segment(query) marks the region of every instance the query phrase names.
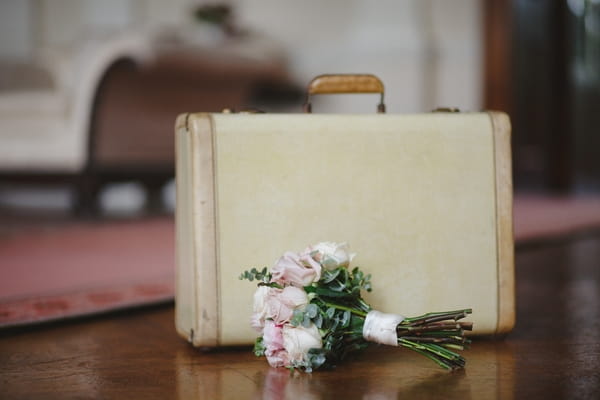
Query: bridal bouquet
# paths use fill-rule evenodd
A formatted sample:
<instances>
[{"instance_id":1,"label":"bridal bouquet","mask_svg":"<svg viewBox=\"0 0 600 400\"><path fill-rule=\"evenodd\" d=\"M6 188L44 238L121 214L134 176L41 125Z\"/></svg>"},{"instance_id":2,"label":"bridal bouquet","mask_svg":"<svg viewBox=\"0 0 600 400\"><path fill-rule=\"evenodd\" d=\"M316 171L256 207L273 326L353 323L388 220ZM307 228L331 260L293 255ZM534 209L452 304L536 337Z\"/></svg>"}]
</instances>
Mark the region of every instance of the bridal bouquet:
<instances>
[{"instance_id":1,"label":"bridal bouquet","mask_svg":"<svg viewBox=\"0 0 600 400\"><path fill-rule=\"evenodd\" d=\"M464 335L464 330L472 330L472 323L457 321L472 313L470 309L442 312L434 312L408 319L400 315L383 313L372 309L361 297L361 291L371 291L370 274L366 275L357 267L350 270L349 265L355 254L349 254L347 244L325 242L309 247L300 253L286 252L270 270L253 268L242 273L240 278L258 282L258 288L254 295L254 311L250 324L260 333L253 350L257 356L265 356L271 366L304 369L307 373L318 368L333 367L350 353L367 347L371 342L394 346L402 346L424 355L446 369L464 368L465 359L454 351L463 350L470 342Z\"/></svg>"}]
</instances>

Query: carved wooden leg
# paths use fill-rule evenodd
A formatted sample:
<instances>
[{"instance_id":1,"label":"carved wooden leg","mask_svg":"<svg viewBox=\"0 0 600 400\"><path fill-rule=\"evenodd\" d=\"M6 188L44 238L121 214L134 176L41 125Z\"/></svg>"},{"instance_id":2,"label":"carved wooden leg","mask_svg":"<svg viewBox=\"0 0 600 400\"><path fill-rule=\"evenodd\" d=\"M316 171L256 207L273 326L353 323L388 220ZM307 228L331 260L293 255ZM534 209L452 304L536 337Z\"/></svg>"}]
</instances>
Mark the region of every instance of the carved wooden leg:
<instances>
[{"instance_id":1,"label":"carved wooden leg","mask_svg":"<svg viewBox=\"0 0 600 400\"><path fill-rule=\"evenodd\" d=\"M165 206L162 197L162 190L167 181L160 179L154 179L152 180L148 180L143 183L146 191L146 202L145 207L147 213L152 214L161 213L165 211Z\"/></svg>"},{"instance_id":2,"label":"carved wooden leg","mask_svg":"<svg viewBox=\"0 0 600 400\"><path fill-rule=\"evenodd\" d=\"M87 174L85 174L78 178L75 187L75 197L73 207L73 212L76 217L98 217L100 214L100 207L98 195L100 193L101 185L97 178Z\"/></svg>"}]
</instances>

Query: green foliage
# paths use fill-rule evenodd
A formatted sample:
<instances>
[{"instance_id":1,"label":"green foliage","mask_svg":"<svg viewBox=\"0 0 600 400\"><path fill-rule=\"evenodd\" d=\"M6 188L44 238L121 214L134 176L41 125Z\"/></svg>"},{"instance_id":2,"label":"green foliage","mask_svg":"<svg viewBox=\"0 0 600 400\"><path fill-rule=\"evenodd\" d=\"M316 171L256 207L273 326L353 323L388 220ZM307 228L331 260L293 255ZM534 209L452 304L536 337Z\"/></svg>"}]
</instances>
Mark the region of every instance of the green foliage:
<instances>
[{"instance_id":1,"label":"green foliage","mask_svg":"<svg viewBox=\"0 0 600 400\"><path fill-rule=\"evenodd\" d=\"M247 280L252 281L256 280L261 282L265 284L269 284L272 276L268 271L268 267L265 267L260 271L253 267L249 270L244 271L239 277L240 280Z\"/></svg>"},{"instance_id":2,"label":"green foliage","mask_svg":"<svg viewBox=\"0 0 600 400\"><path fill-rule=\"evenodd\" d=\"M368 292L371 292L372 289L370 281L371 277L371 274L363 275L365 274L361 271L356 266L352 271L352 288L359 288Z\"/></svg>"},{"instance_id":3,"label":"green foliage","mask_svg":"<svg viewBox=\"0 0 600 400\"><path fill-rule=\"evenodd\" d=\"M311 373L314 369L318 369L326 365L327 359L327 352L323 349L311 348L313 349L309 349L306 359L301 361L294 361L292 365L288 368L292 371L296 369L302 369L306 372Z\"/></svg>"},{"instance_id":4,"label":"green foliage","mask_svg":"<svg viewBox=\"0 0 600 400\"><path fill-rule=\"evenodd\" d=\"M301 325L308 326L313 322L320 330L323 342L323 349L311 349L309 358L312 368L331 368L351 353L365 348L369 345L362 336L362 330L364 323L364 319L370 308L361 297L361 290L371 291L370 275L366 275L357 267L350 271L342 266L331 271L323 269L321 279L313 285L304 288L307 293L311 294L311 303L302 309L295 310L291 323L295 326Z\"/></svg>"},{"instance_id":5,"label":"green foliage","mask_svg":"<svg viewBox=\"0 0 600 400\"><path fill-rule=\"evenodd\" d=\"M256 339L253 351L256 356L264 356L266 348L263 341L263 337L261 336Z\"/></svg>"},{"instance_id":6,"label":"green foliage","mask_svg":"<svg viewBox=\"0 0 600 400\"><path fill-rule=\"evenodd\" d=\"M332 291L350 293L355 296L360 296L360 291L363 290L370 292L372 290L370 280L372 275L368 274L366 275L356 266L351 272L342 266L331 271L324 269L319 283L321 287L325 287Z\"/></svg>"}]
</instances>

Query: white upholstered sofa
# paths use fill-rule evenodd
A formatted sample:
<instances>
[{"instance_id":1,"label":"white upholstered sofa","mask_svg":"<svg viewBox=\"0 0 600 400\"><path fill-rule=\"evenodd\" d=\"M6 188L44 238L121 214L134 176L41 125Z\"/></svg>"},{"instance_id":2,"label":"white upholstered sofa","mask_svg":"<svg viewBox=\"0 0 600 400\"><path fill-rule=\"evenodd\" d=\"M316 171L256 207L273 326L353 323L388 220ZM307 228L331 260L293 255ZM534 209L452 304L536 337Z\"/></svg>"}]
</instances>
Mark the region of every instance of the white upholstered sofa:
<instances>
[{"instance_id":1,"label":"white upholstered sofa","mask_svg":"<svg viewBox=\"0 0 600 400\"><path fill-rule=\"evenodd\" d=\"M151 47L145 35L131 33L107 36L97 36L92 39L78 41L78 45L70 48L44 50L36 58L36 64L32 66L22 65L23 69L32 68L36 70L33 74L48 74L42 80L41 87L34 87L28 82L8 82L5 88L0 87L0 171L29 172L54 174L79 172L85 167L90 118L96 90L102 78L111 65L119 60L128 59L138 62L145 62L151 55ZM8 73L17 80L24 75L14 64Z\"/></svg>"},{"instance_id":2,"label":"white upholstered sofa","mask_svg":"<svg viewBox=\"0 0 600 400\"><path fill-rule=\"evenodd\" d=\"M88 38L78 38L73 46L40 50L33 61L28 63L14 63L0 60L0 182L54 180L69 181L82 190L87 183L85 176L90 161L90 131L94 104L98 88L103 78L112 66L123 60L129 60L135 63L146 63L152 56L151 45L147 36L140 33L122 33L107 35L98 35ZM80 190L78 202L84 201L85 194Z\"/></svg>"},{"instance_id":3,"label":"white upholstered sofa","mask_svg":"<svg viewBox=\"0 0 600 400\"><path fill-rule=\"evenodd\" d=\"M252 104L252 97L269 87L269 92L291 89L286 69L277 57L248 57L242 50L254 49L253 54L269 54L243 39L232 46L200 46L182 41L161 41L151 34L127 33L78 40L79 45L69 48L48 50L39 55L37 64L12 69L13 80L0 66L0 182L32 183L49 182L69 183L74 189L74 211L86 214L98 213L97 195L104 184L115 181L134 180L142 184L147 190L147 206L153 208L159 201L161 187L174 176L173 124L178 113L189 111L219 111L223 108L240 108ZM281 96L277 94L277 103L281 103Z\"/></svg>"}]
</instances>

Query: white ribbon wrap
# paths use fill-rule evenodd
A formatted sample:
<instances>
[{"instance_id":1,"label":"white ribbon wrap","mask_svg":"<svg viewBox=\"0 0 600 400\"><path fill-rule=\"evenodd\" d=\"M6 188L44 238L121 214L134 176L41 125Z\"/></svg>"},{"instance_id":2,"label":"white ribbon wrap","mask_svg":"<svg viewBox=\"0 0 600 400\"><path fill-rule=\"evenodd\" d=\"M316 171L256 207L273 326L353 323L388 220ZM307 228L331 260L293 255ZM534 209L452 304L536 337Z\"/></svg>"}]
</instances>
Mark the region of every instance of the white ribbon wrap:
<instances>
[{"instance_id":1,"label":"white ribbon wrap","mask_svg":"<svg viewBox=\"0 0 600 400\"><path fill-rule=\"evenodd\" d=\"M367 341L394 346L398 346L398 341L396 328L404 319L404 317L400 315L384 313L374 310L367 314L363 328L363 336Z\"/></svg>"}]
</instances>

